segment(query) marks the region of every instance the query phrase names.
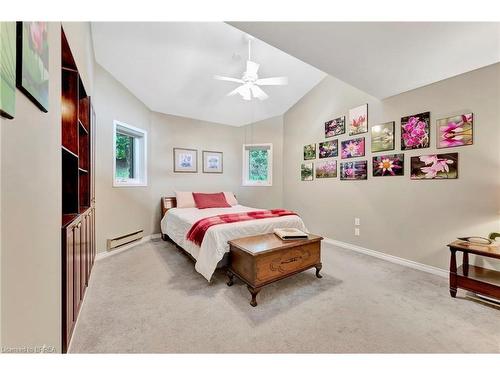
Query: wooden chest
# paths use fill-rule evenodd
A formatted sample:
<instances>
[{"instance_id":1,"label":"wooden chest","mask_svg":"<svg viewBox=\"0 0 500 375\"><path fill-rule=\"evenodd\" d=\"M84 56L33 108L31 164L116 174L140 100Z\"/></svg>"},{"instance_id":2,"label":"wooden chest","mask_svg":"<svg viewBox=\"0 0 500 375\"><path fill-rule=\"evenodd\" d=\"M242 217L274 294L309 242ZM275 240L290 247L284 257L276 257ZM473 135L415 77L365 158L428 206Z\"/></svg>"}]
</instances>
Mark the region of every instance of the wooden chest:
<instances>
[{"instance_id":1,"label":"wooden chest","mask_svg":"<svg viewBox=\"0 0 500 375\"><path fill-rule=\"evenodd\" d=\"M256 297L263 286L290 276L311 268L316 268L316 276L321 279L321 243L322 237L310 234L308 239L288 241L284 241L272 233L242 238L230 241L230 265L227 273L229 280L227 285L232 286L234 275L245 282L252 296L251 305L257 306Z\"/></svg>"}]
</instances>

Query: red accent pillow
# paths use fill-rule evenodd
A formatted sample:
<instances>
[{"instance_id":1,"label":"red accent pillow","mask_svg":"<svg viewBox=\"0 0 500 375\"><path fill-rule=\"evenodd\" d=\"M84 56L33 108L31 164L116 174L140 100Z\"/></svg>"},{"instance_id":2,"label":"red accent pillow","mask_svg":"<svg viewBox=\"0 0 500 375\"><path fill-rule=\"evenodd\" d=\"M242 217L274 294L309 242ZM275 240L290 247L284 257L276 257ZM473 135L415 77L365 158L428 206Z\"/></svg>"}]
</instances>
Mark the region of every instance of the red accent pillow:
<instances>
[{"instance_id":1,"label":"red accent pillow","mask_svg":"<svg viewBox=\"0 0 500 375\"><path fill-rule=\"evenodd\" d=\"M196 193L192 192L193 196L197 209L211 208L232 207L227 201L223 192L210 194L208 193Z\"/></svg>"}]
</instances>

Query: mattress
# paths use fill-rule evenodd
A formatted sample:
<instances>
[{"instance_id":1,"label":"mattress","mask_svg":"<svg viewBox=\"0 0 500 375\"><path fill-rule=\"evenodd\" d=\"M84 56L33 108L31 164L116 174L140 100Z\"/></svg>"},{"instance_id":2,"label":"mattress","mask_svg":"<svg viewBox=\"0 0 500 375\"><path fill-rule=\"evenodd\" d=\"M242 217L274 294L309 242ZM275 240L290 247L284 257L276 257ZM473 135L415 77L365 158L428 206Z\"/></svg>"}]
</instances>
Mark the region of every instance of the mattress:
<instances>
[{"instance_id":1,"label":"mattress","mask_svg":"<svg viewBox=\"0 0 500 375\"><path fill-rule=\"evenodd\" d=\"M195 260L195 269L209 281L213 275L218 263L229 250L228 241L238 238L273 232L274 228L296 228L307 232L307 230L301 218L295 215L215 225L208 229L200 246L186 239L186 235L194 223L204 218L223 214L255 211L260 209L240 205L236 205L228 208L212 208L208 209L186 208L173 208L168 210L161 221L161 233L168 235L174 242L192 255Z\"/></svg>"}]
</instances>

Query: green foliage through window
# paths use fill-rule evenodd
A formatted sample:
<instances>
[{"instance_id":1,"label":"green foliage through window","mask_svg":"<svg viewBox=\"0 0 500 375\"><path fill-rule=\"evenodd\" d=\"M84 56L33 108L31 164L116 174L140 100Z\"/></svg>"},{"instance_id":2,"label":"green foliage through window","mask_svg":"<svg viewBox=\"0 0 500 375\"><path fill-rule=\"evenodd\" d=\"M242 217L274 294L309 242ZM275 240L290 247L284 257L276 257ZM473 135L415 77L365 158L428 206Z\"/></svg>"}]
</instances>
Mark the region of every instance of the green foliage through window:
<instances>
[{"instance_id":1,"label":"green foliage through window","mask_svg":"<svg viewBox=\"0 0 500 375\"><path fill-rule=\"evenodd\" d=\"M268 149L250 149L249 152L249 177L248 175L250 181L266 181L268 178Z\"/></svg>"},{"instance_id":2,"label":"green foliage through window","mask_svg":"<svg viewBox=\"0 0 500 375\"><path fill-rule=\"evenodd\" d=\"M134 179L134 139L132 136L126 135L120 133L116 133L116 177L119 178Z\"/></svg>"}]
</instances>

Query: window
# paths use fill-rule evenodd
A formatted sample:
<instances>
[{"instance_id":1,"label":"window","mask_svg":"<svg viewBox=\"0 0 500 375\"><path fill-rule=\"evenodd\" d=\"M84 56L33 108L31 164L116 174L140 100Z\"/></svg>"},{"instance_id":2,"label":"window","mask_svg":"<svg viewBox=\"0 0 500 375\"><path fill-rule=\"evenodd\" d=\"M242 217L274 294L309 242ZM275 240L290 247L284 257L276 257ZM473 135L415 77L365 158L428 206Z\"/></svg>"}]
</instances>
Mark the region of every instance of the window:
<instances>
[{"instance_id":1,"label":"window","mask_svg":"<svg viewBox=\"0 0 500 375\"><path fill-rule=\"evenodd\" d=\"M243 186L272 186L272 144L247 144L243 146Z\"/></svg>"},{"instance_id":2,"label":"window","mask_svg":"<svg viewBox=\"0 0 500 375\"><path fill-rule=\"evenodd\" d=\"M147 186L147 132L118 121L114 121L114 181L113 186Z\"/></svg>"}]
</instances>

